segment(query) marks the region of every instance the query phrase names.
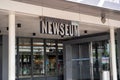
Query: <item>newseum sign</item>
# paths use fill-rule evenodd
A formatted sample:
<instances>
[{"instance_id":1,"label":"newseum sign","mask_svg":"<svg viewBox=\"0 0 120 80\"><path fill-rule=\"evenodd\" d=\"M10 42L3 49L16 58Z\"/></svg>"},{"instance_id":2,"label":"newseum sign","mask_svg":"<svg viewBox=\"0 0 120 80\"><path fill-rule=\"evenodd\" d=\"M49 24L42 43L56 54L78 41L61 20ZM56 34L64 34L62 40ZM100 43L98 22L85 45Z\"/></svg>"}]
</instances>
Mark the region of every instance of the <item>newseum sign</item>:
<instances>
[{"instance_id":1,"label":"newseum sign","mask_svg":"<svg viewBox=\"0 0 120 80\"><path fill-rule=\"evenodd\" d=\"M40 21L40 33L45 34L59 35L64 36L78 36L79 34L79 26L75 24L71 24L73 23L69 21L68 23L57 20L58 21L54 20L50 20L44 19Z\"/></svg>"}]
</instances>

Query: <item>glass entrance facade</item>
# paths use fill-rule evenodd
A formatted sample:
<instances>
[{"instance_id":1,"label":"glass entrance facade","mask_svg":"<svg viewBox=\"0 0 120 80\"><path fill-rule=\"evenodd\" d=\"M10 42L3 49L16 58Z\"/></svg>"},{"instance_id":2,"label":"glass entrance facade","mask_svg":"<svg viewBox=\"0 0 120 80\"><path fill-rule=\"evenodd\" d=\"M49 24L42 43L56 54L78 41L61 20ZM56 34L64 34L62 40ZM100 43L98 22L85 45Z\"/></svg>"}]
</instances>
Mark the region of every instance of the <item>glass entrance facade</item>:
<instances>
[{"instance_id":1,"label":"glass entrance facade","mask_svg":"<svg viewBox=\"0 0 120 80\"><path fill-rule=\"evenodd\" d=\"M63 80L63 46L62 42L61 42L57 40L43 39L27 38L17 38L16 51L17 51L16 58L16 78L20 80Z\"/></svg>"},{"instance_id":2,"label":"glass entrance facade","mask_svg":"<svg viewBox=\"0 0 120 80\"><path fill-rule=\"evenodd\" d=\"M66 76L65 71L66 73L68 71L67 75L69 79L74 80L103 80L104 77L109 76L108 78L110 78L112 74L111 72L110 61L110 45L108 40L97 41L89 42L85 42L77 44L72 44L66 47L64 44L64 49L68 48L68 52L66 53L64 52L63 54L63 44L62 42L58 40L49 39L31 38L27 38L19 37L17 38L16 39L16 80L64 80L65 78ZM5 62L6 56L8 56L9 55L5 51L3 55L5 56L4 60ZM3 36L4 40L7 40L7 35L5 38ZM7 45L7 41L2 44L5 44L6 42L6 47ZM4 51L7 50L6 48ZM118 58L120 57L118 56L117 56ZM63 58L64 55L64 60ZM64 69L63 67L64 65Z\"/></svg>"},{"instance_id":3,"label":"glass entrance facade","mask_svg":"<svg viewBox=\"0 0 120 80\"><path fill-rule=\"evenodd\" d=\"M89 43L90 42L86 43L76 44L75 43L76 47L73 47L75 45L72 45L73 48L71 49L73 49L72 56L72 72L75 72L73 73L72 74L72 80L104 80L104 76L105 77L109 78L106 80L110 79L110 52L109 41L107 40L103 41L97 41ZM77 47L80 47L76 49L75 48Z\"/></svg>"}]
</instances>

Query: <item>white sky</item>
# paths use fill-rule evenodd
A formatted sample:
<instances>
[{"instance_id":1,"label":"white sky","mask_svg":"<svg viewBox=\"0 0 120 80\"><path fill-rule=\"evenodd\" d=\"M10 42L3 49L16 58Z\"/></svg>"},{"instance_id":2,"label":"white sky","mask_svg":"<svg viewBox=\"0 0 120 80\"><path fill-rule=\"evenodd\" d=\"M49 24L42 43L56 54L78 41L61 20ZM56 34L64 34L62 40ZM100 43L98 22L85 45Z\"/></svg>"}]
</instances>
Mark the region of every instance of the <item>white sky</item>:
<instances>
[{"instance_id":1,"label":"white sky","mask_svg":"<svg viewBox=\"0 0 120 80\"><path fill-rule=\"evenodd\" d=\"M120 11L120 0L67 0L65 1L69 1L77 3L85 4L94 6L106 8L114 10L116 10Z\"/></svg>"}]
</instances>

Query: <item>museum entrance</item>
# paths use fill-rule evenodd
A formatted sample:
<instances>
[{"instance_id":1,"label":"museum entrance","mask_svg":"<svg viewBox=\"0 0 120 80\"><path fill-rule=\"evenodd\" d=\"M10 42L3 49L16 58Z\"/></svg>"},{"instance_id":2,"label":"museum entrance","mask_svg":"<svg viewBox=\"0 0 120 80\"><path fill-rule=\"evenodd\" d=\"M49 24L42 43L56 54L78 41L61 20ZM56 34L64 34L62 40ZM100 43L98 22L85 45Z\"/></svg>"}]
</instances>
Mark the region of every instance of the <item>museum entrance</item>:
<instances>
[{"instance_id":1,"label":"museum entrance","mask_svg":"<svg viewBox=\"0 0 120 80\"><path fill-rule=\"evenodd\" d=\"M65 45L66 63L65 69L66 73L70 73L68 74L66 74L66 80L69 80L70 77L72 80L110 80L110 48L109 39L107 39L107 35L101 36L87 37L74 40L69 40L64 43Z\"/></svg>"},{"instance_id":2,"label":"museum entrance","mask_svg":"<svg viewBox=\"0 0 120 80\"><path fill-rule=\"evenodd\" d=\"M109 65L110 67L109 61L110 63L109 58L109 45L108 41L97 41L95 42L87 43L77 44L77 46L73 45L71 46L73 46L72 61L72 80L103 80L104 76L104 75L109 76L110 69ZM75 52L78 51L77 53ZM77 47L79 48L76 48ZM77 49L79 50L76 50Z\"/></svg>"},{"instance_id":3,"label":"museum entrance","mask_svg":"<svg viewBox=\"0 0 120 80\"><path fill-rule=\"evenodd\" d=\"M73 54L72 59L72 73L73 71L72 76L72 80L90 80L91 78L91 69L89 68L91 68L90 64L91 66L90 62L89 49L89 43L82 43L84 44L80 44L76 46L74 44L75 48L74 46L73 48L73 52L72 56ZM78 47L78 49L79 49L77 53L75 52L74 54L74 52L76 48L75 47Z\"/></svg>"}]
</instances>

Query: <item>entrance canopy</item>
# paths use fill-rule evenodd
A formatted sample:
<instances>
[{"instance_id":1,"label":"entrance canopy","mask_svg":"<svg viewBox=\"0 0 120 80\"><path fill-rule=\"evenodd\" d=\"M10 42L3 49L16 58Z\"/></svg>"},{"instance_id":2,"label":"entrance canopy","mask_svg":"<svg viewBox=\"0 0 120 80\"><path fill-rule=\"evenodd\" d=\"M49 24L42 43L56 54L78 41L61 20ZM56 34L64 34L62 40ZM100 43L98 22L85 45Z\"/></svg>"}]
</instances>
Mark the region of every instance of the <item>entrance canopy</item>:
<instances>
[{"instance_id":1,"label":"entrance canopy","mask_svg":"<svg viewBox=\"0 0 120 80\"><path fill-rule=\"evenodd\" d=\"M27 37L32 37L47 38L62 39L69 38L73 36L67 36L61 37L60 35L48 34L44 34L40 33L40 20L39 16L32 16L20 14L17 14L15 20L16 18L15 22L16 30L16 36ZM78 27L79 27L80 36L91 34L106 32L110 31L109 30L109 28L104 26L102 27L99 25L94 25L82 23L80 23ZM4 12L0 12L0 29L1 33L0 34L2 34L7 35L8 33L9 28L8 27L8 14Z\"/></svg>"},{"instance_id":2,"label":"entrance canopy","mask_svg":"<svg viewBox=\"0 0 120 80\"><path fill-rule=\"evenodd\" d=\"M8 31L6 29L8 26L8 19L9 11L15 11L16 21L15 19L16 27L16 34L17 36L32 37L48 38L63 39L71 36L66 36L62 37L59 35L55 35L41 34L40 31L40 17L43 16L60 19L72 21L77 21L79 25L79 28L80 36L85 35L99 33L104 32L108 32L110 27L112 27L119 28L120 22L119 11L114 11L112 10L95 7L90 6L71 2L63 0L33 0L35 1L31 0L2 0L0 4L0 10L1 8L0 15L0 26L1 34L7 34ZM21 24L21 28L20 26L18 29L17 24ZM102 21L103 18L104 24ZM35 32L35 36L34 34Z\"/></svg>"}]
</instances>

